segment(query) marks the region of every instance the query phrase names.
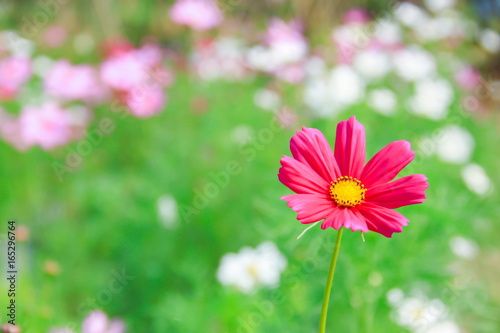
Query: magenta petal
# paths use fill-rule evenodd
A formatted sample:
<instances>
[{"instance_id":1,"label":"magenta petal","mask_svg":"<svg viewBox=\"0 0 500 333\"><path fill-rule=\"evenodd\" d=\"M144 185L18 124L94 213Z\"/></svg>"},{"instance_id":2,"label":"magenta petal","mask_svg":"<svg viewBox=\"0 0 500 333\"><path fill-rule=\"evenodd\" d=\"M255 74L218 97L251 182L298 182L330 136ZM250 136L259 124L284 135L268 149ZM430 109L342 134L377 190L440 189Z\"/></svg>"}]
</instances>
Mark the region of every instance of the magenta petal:
<instances>
[{"instance_id":1,"label":"magenta petal","mask_svg":"<svg viewBox=\"0 0 500 333\"><path fill-rule=\"evenodd\" d=\"M331 213L325 220L322 224L321 228L324 229L331 227L337 230L339 230L341 226L354 231L360 230L363 232L368 232L368 227L363 216L354 209L344 208L335 208Z\"/></svg>"},{"instance_id":2,"label":"magenta petal","mask_svg":"<svg viewBox=\"0 0 500 333\"><path fill-rule=\"evenodd\" d=\"M278 179L285 185L298 194L319 194L323 195L328 193L330 184L308 166L288 156L283 156L280 162L282 166L279 170Z\"/></svg>"},{"instance_id":3,"label":"magenta petal","mask_svg":"<svg viewBox=\"0 0 500 333\"><path fill-rule=\"evenodd\" d=\"M366 201L387 208L393 209L408 205L423 203L426 199L425 192L429 185L425 176L421 174L406 176L389 183L382 184L378 186L368 189L366 193Z\"/></svg>"},{"instance_id":4,"label":"magenta petal","mask_svg":"<svg viewBox=\"0 0 500 333\"><path fill-rule=\"evenodd\" d=\"M300 222L305 224L310 223L316 222L323 219L328 216L334 207L333 203L328 197L324 196L315 195L309 194L296 194L292 195L288 195L280 198L288 202L287 206L291 208L298 213L297 218Z\"/></svg>"},{"instance_id":5,"label":"magenta petal","mask_svg":"<svg viewBox=\"0 0 500 333\"><path fill-rule=\"evenodd\" d=\"M290 144L290 149L294 158L299 161L310 166L312 169L328 182L334 181L341 176L340 171L331 148L322 132L316 129L303 127L302 131L297 131L297 134L292 137Z\"/></svg>"},{"instance_id":6,"label":"magenta petal","mask_svg":"<svg viewBox=\"0 0 500 333\"><path fill-rule=\"evenodd\" d=\"M401 170L413 160L415 153L410 148L410 142L402 140L390 143L371 158L364 168L360 179L368 189L379 184L386 183L394 179Z\"/></svg>"},{"instance_id":7,"label":"magenta petal","mask_svg":"<svg viewBox=\"0 0 500 333\"><path fill-rule=\"evenodd\" d=\"M365 219L367 223L369 230L379 233L389 238L392 237L393 232L402 232L402 227L407 225L409 221L403 215L396 211L367 202L364 202L356 207Z\"/></svg>"},{"instance_id":8,"label":"magenta petal","mask_svg":"<svg viewBox=\"0 0 500 333\"><path fill-rule=\"evenodd\" d=\"M359 179L366 159L366 148L365 131L363 125L357 121L353 115L349 120L340 122L337 127L335 147L335 157L340 169L342 176L351 176Z\"/></svg>"}]
</instances>

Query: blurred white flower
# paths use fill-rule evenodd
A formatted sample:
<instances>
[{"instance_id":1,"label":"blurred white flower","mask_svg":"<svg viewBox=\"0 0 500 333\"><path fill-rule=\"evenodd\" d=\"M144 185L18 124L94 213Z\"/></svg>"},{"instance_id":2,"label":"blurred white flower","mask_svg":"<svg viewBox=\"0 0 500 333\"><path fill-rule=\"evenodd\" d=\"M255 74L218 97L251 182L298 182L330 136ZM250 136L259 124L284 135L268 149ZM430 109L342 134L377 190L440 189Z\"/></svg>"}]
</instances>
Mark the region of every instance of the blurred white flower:
<instances>
[{"instance_id":1,"label":"blurred white flower","mask_svg":"<svg viewBox=\"0 0 500 333\"><path fill-rule=\"evenodd\" d=\"M438 13L449 9L454 7L456 2L456 0L425 0L424 2L427 8L431 11L435 13Z\"/></svg>"},{"instance_id":2,"label":"blurred white flower","mask_svg":"<svg viewBox=\"0 0 500 333\"><path fill-rule=\"evenodd\" d=\"M269 46L274 59L281 65L293 63L300 61L305 57L308 51L308 43L302 32L302 25L298 20L293 20L288 23L278 18L272 18L269 23L265 38L267 46Z\"/></svg>"},{"instance_id":3,"label":"blurred white flower","mask_svg":"<svg viewBox=\"0 0 500 333\"><path fill-rule=\"evenodd\" d=\"M425 79L418 81L415 85L415 94L409 101L411 111L415 114L425 116L431 119L436 120L443 119L446 115L449 107L453 100L453 89L451 85L447 80L439 78L434 79Z\"/></svg>"},{"instance_id":4,"label":"blurred white flower","mask_svg":"<svg viewBox=\"0 0 500 333\"><path fill-rule=\"evenodd\" d=\"M254 102L255 104L263 109L268 110L272 110L270 111L276 110L280 107L281 101L281 99L279 95L275 92L271 90L267 89L260 89L255 93L254 98Z\"/></svg>"},{"instance_id":5,"label":"blurred white flower","mask_svg":"<svg viewBox=\"0 0 500 333\"><path fill-rule=\"evenodd\" d=\"M371 91L368 95L367 102L369 106L379 113L385 115L390 115L394 114L397 104L397 100L396 95L392 90L386 89L376 89Z\"/></svg>"},{"instance_id":6,"label":"blurred white flower","mask_svg":"<svg viewBox=\"0 0 500 333\"><path fill-rule=\"evenodd\" d=\"M39 76L39 77L44 78L45 76L51 68L54 62L54 60L53 60L47 56L40 55L33 59L32 64L32 68L34 73Z\"/></svg>"},{"instance_id":7,"label":"blurred white flower","mask_svg":"<svg viewBox=\"0 0 500 333\"><path fill-rule=\"evenodd\" d=\"M361 77L348 65L341 65L334 68L326 75L322 77L312 79L307 82L304 91L304 102L313 109L318 116L325 117L334 115L338 111L343 109L358 102L364 97L365 91L365 83Z\"/></svg>"},{"instance_id":8,"label":"blurred white flower","mask_svg":"<svg viewBox=\"0 0 500 333\"><path fill-rule=\"evenodd\" d=\"M11 55L15 57L24 58L29 58L33 53L35 49L34 43L29 39L23 37L15 31L4 31L0 33L0 40L2 47L10 51Z\"/></svg>"},{"instance_id":9,"label":"blurred white flower","mask_svg":"<svg viewBox=\"0 0 500 333\"><path fill-rule=\"evenodd\" d=\"M471 240L466 238L457 236L452 238L449 243L451 249L454 254L463 259L473 259L477 256L479 252L479 248L477 244Z\"/></svg>"},{"instance_id":10,"label":"blurred white flower","mask_svg":"<svg viewBox=\"0 0 500 333\"><path fill-rule=\"evenodd\" d=\"M429 328L422 331L419 331L419 333L460 333L461 331L459 326L454 322L450 320L446 320L438 323Z\"/></svg>"},{"instance_id":11,"label":"blurred white flower","mask_svg":"<svg viewBox=\"0 0 500 333\"><path fill-rule=\"evenodd\" d=\"M402 290L398 288L396 288L389 290L389 291L386 296L386 297L390 305L394 307L399 305L403 300L404 298L404 294Z\"/></svg>"},{"instance_id":12,"label":"blurred white flower","mask_svg":"<svg viewBox=\"0 0 500 333\"><path fill-rule=\"evenodd\" d=\"M268 72L275 70L278 66L277 62L274 58L271 50L262 45L257 45L248 49L246 60L249 66L254 69L263 71Z\"/></svg>"},{"instance_id":13,"label":"blurred white flower","mask_svg":"<svg viewBox=\"0 0 500 333\"><path fill-rule=\"evenodd\" d=\"M340 47L345 46L352 46L358 49L362 49L368 46L370 41L370 38L367 33L366 29L361 26L357 25L342 25L342 26L335 28L332 33L332 38L335 43Z\"/></svg>"},{"instance_id":14,"label":"blurred white flower","mask_svg":"<svg viewBox=\"0 0 500 333\"><path fill-rule=\"evenodd\" d=\"M429 19L425 25L416 30L416 33L421 40L426 41L435 41L452 37L457 36L461 36L465 35L465 27L462 22L456 18L452 17L439 16L435 18Z\"/></svg>"},{"instance_id":15,"label":"blurred white flower","mask_svg":"<svg viewBox=\"0 0 500 333\"><path fill-rule=\"evenodd\" d=\"M191 64L200 77L205 80L223 79L232 80L239 80L245 77L247 73L245 66L245 56L246 49L242 41L238 39L224 37L216 40L210 43L201 43L197 44L192 56Z\"/></svg>"},{"instance_id":16,"label":"blurred white flower","mask_svg":"<svg viewBox=\"0 0 500 333\"><path fill-rule=\"evenodd\" d=\"M396 8L394 13L396 18L404 25L408 27L412 28L416 30L425 25L429 17L429 15L421 8L409 2L401 2Z\"/></svg>"},{"instance_id":17,"label":"blurred white flower","mask_svg":"<svg viewBox=\"0 0 500 333\"><path fill-rule=\"evenodd\" d=\"M368 277L368 280L369 284L375 287L379 286L383 282L383 278L382 274L376 271L372 271Z\"/></svg>"},{"instance_id":18,"label":"blurred white flower","mask_svg":"<svg viewBox=\"0 0 500 333\"><path fill-rule=\"evenodd\" d=\"M333 100L335 100L343 106L348 106L357 103L364 97L365 89L365 84L361 77L349 66L342 65L334 68L330 73L327 83Z\"/></svg>"},{"instance_id":19,"label":"blurred white flower","mask_svg":"<svg viewBox=\"0 0 500 333\"><path fill-rule=\"evenodd\" d=\"M462 168L462 178L466 186L473 192L479 195L484 195L491 191L493 187L492 183L490 179L483 168L479 165L475 164L469 164Z\"/></svg>"},{"instance_id":20,"label":"blurred white flower","mask_svg":"<svg viewBox=\"0 0 500 333\"><path fill-rule=\"evenodd\" d=\"M338 104L332 101L331 93L326 79L326 75L322 76L324 77L317 78L307 81L304 90L304 100L305 104L309 106L314 112L317 116L322 117L326 117L334 115L338 112L340 108Z\"/></svg>"},{"instance_id":21,"label":"blurred white flower","mask_svg":"<svg viewBox=\"0 0 500 333\"><path fill-rule=\"evenodd\" d=\"M376 79L381 78L387 75L391 69L392 65L391 60L389 56L386 52L379 50L364 50L366 51L361 51L354 56L353 61L353 66L356 71L364 77L368 79Z\"/></svg>"},{"instance_id":22,"label":"blurred white flower","mask_svg":"<svg viewBox=\"0 0 500 333\"><path fill-rule=\"evenodd\" d=\"M87 54L94 50L96 42L92 35L91 35L87 33L79 33L75 38L73 42L73 47L76 53L83 55Z\"/></svg>"},{"instance_id":23,"label":"blurred white flower","mask_svg":"<svg viewBox=\"0 0 500 333\"><path fill-rule=\"evenodd\" d=\"M316 56L313 56L308 59L307 60L304 67L306 74L311 77L315 77L326 74L327 69L325 61L321 58Z\"/></svg>"},{"instance_id":24,"label":"blurred white flower","mask_svg":"<svg viewBox=\"0 0 500 333\"><path fill-rule=\"evenodd\" d=\"M481 46L487 51L491 53L496 53L500 51L500 34L495 31L491 29L486 29L482 31L481 30L479 37L479 41Z\"/></svg>"},{"instance_id":25,"label":"blurred white flower","mask_svg":"<svg viewBox=\"0 0 500 333\"><path fill-rule=\"evenodd\" d=\"M447 307L438 299L429 300L419 297L404 298L395 309L394 315L396 323L402 326L418 332L424 332L437 324L443 319L444 319L447 313Z\"/></svg>"},{"instance_id":26,"label":"blurred white flower","mask_svg":"<svg viewBox=\"0 0 500 333\"><path fill-rule=\"evenodd\" d=\"M399 76L408 81L414 81L427 78L433 75L436 69L436 64L434 56L426 51L415 45L413 45L395 53L393 58L395 70Z\"/></svg>"},{"instance_id":27,"label":"blurred white flower","mask_svg":"<svg viewBox=\"0 0 500 333\"><path fill-rule=\"evenodd\" d=\"M475 144L472 136L466 129L453 125L449 125L440 131L436 138L436 154L442 161L452 163L459 164L466 163L470 158Z\"/></svg>"},{"instance_id":28,"label":"blurred white flower","mask_svg":"<svg viewBox=\"0 0 500 333\"><path fill-rule=\"evenodd\" d=\"M401 41L401 28L396 22L385 19L376 21L374 33L374 37L380 42L387 45L392 45L396 44Z\"/></svg>"},{"instance_id":29,"label":"blurred white flower","mask_svg":"<svg viewBox=\"0 0 500 333\"><path fill-rule=\"evenodd\" d=\"M242 248L238 253L230 253L223 256L220 263L217 273L217 278L222 285L229 286L233 286L242 292L246 293L250 293L256 290L260 286L274 287L278 286L280 280L280 276L286 267L287 263L286 259L279 251L275 244L271 242L264 242L255 249L247 247Z\"/></svg>"},{"instance_id":30,"label":"blurred white flower","mask_svg":"<svg viewBox=\"0 0 500 333\"><path fill-rule=\"evenodd\" d=\"M239 145L248 143L254 136L254 132L252 128L250 126L246 125L239 125L232 130L231 135L231 140L235 143Z\"/></svg>"},{"instance_id":31,"label":"blurred white flower","mask_svg":"<svg viewBox=\"0 0 500 333\"><path fill-rule=\"evenodd\" d=\"M164 227L168 228L172 228L176 226L178 222L178 207L177 202L174 197L168 194L165 194L158 198L157 203L158 216L161 223Z\"/></svg>"}]
</instances>

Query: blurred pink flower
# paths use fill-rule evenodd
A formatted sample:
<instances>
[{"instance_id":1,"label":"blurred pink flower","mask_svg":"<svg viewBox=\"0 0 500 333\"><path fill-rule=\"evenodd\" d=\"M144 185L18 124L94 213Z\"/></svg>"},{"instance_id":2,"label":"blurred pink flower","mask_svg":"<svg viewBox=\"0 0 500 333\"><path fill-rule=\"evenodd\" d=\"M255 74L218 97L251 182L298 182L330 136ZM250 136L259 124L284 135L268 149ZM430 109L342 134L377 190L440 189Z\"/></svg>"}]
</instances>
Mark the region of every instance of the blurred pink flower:
<instances>
[{"instance_id":1,"label":"blurred pink flower","mask_svg":"<svg viewBox=\"0 0 500 333\"><path fill-rule=\"evenodd\" d=\"M96 69L89 65L71 65L67 60L59 60L54 63L52 67L46 75L44 82L44 86L47 93L52 96L66 101L75 100L79 100L91 103L98 103L103 101L108 94L105 86L101 84L98 78L98 74Z\"/></svg>"},{"instance_id":2,"label":"blurred pink flower","mask_svg":"<svg viewBox=\"0 0 500 333\"><path fill-rule=\"evenodd\" d=\"M369 13L366 9L362 8L355 8L350 10L345 13L342 19L343 24L360 24L362 25L367 23L371 21L371 17Z\"/></svg>"},{"instance_id":3,"label":"blurred pink flower","mask_svg":"<svg viewBox=\"0 0 500 333\"><path fill-rule=\"evenodd\" d=\"M276 76L283 81L293 84L297 84L303 81L306 74L303 62L294 64L287 65L280 67L274 72Z\"/></svg>"},{"instance_id":4,"label":"blurred pink flower","mask_svg":"<svg viewBox=\"0 0 500 333\"><path fill-rule=\"evenodd\" d=\"M204 39L195 43L193 52L190 63L194 72L204 80L224 79L232 81L242 80L249 74L249 70L246 66L245 55L246 50L242 41L235 38L222 37L217 39Z\"/></svg>"},{"instance_id":5,"label":"blurred pink flower","mask_svg":"<svg viewBox=\"0 0 500 333\"><path fill-rule=\"evenodd\" d=\"M29 147L25 142L22 136L19 122L17 117L5 112L4 110L0 108L0 135L4 140L10 144L16 149L21 151L25 150Z\"/></svg>"},{"instance_id":6,"label":"blurred pink flower","mask_svg":"<svg viewBox=\"0 0 500 333\"><path fill-rule=\"evenodd\" d=\"M160 47L154 44L147 44L139 49L130 50L108 59L101 65L101 76L103 81L113 90L118 99L130 109L130 113L138 117L148 117L158 113L163 110L166 100L166 94L163 90L173 82L173 73L166 67L162 63L162 51Z\"/></svg>"},{"instance_id":7,"label":"blurred pink flower","mask_svg":"<svg viewBox=\"0 0 500 333\"><path fill-rule=\"evenodd\" d=\"M289 129L293 129L297 127L298 123L298 117L296 113L292 110L288 108L284 107L277 113L277 120L280 126L283 128Z\"/></svg>"},{"instance_id":8,"label":"blurred pink flower","mask_svg":"<svg viewBox=\"0 0 500 333\"><path fill-rule=\"evenodd\" d=\"M464 66L458 70L455 74L455 79L458 85L464 90L472 90L481 83L482 77L478 70L470 66Z\"/></svg>"},{"instance_id":9,"label":"blurred pink flower","mask_svg":"<svg viewBox=\"0 0 500 333\"><path fill-rule=\"evenodd\" d=\"M219 25L223 19L223 15L216 2L212 0L177 0L170 9L169 14L173 22L179 25L186 25L195 30L201 31L211 29Z\"/></svg>"},{"instance_id":10,"label":"blurred pink flower","mask_svg":"<svg viewBox=\"0 0 500 333\"><path fill-rule=\"evenodd\" d=\"M21 112L19 119L20 133L23 141L27 146L38 145L45 150L49 150L67 144L74 136L72 129L72 118L70 113L66 110L54 103L48 103L40 107L25 107Z\"/></svg>"},{"instance_id":11,"label":"blurred pink flower","mask_svg":"<svg viewBox=\"0 0 500 333\"><path fill-rule=\"evenodd\" d=\"M161 64L162 60L163 52L159 45L150 43L144 45L140 48L135 51L138 61L147 66L151 66L152 67Z\"/></svg>"},{"instance_id":12,"label":"blurred pink flower","mask_svg":"<svg viewBox=\"0 0 500 333\"><path fill-rule=\"evenodd\" d=\"M130 110L132 114L138 117L144 118L152 116L162 111L165 105L166 100L166 96L162 89L153 87L149 88L145 88L137 87L136 89L132 89L127 96L126 103Z\"/></svg>"},{"instance_id":13,"label":"blurred pink flower","mask_svg":"<svg viewBox=\"0 0 500 333\"><path fill-rule=\"evenodd\" d=\"M23 84L29 80L32 74L31 67L31 63L30 59L24 58L12 57L8 57L0 60L0 98L10 99L14 97Z\"/></svg>"},{"instance_id":14,"label":"blurred pink flower","mask_svg":"<svg viewBox=\"0 0 500 333\"><path fill-rule=\"evenodd\" d=\"M293 157L283 156L278 177L281 182L297 194L289 195L280 198L288 202L288 206L298 213L297 218L301 223L311 223L323 220L322 229L331 227L337 230L343 227L364 232L373 231L390 238L394 232L401 232L403 227L409 222L403 215L393 209L408 205L422 203L425 199L425 191L428 186L425 175L410 175L392 181L402 169L414 159L414 153L410 148L410 143L406 141L394 141L381 150L365 165L366 144L364 127L352 116L349 120L340 122L337 127L335 149L333 153L325 137L319 130L305 127L292 137L290 147Z\"/></svg>"},{"instance_id":15,"label":"blurred pink flower","mask_svg":"<svg viewBox=\"0 0 500 333\"><path fill-rule=\"evenodd\" d=\"M109 58L116 57L129 52L133 50L134 48L131 42L123 38L119 37L120 38L110 39L105 41L102 45L102 50L104 57Z\"/></svg>"},{"instance_id":16,"label":"blurred pink flower","mask_svg":"<svg viewBox=\"0 0 500 333\"><path fill-rule=\"evenodd\" d=\"M84 320L82 324L82 333L125 333L125 325L123 321L119 319L115 319L109 320L106 314L101 311L97 310L90 313Z\"/></svg>"},{"instance_id":17,"label":"blurred pink flower","mask_svg":"<svg viewBox=\"0 0 500 333\"><path fill-rule=\"evenodd\" d=\"M66 40L67 38L67 32L63 26L56 25L48 28L44 33L44 38L45 42L49 47L53 47L53 48L61 46Z\"/></svg>"},{"instance_id":18,"label":"blurred pink flower","mask_svg":"<svg viewBox=\"0 0 500 333\"><path fill-rule=\"evenodd\" d=\"M129 90L136 86L144 83L147 77L148 66L142 63L133 51L105 60L101 66L101 77L104 83L108 85L111 88L117 90Z\"/></svg>"},{"instance_id":19,"label":"blurred pink flower","mask_svg":"<svg viewBox=\"0 0 500 333\"><path fill-rule=\"evenodd\" d=\"M297 20L293 20L288 23L279 18L272 18L269 23L266 33L265 38L265 42L270 46L281 43L300 43L302 44L307 42L302 32L303 31L303 27L301 22Z\"/></svg>"},{"instance_id":20,"label":"blurred pink flower","mask_svg":"<svg viewBox=\"0 0 500 333\"><path fill-rule=\"evenodd\" d=\"M270 47L273 55L278 58L280 63L287 63L300 61L306 56L308 49L308 43L302 32L302 24L297 20L293 20L287 23L278 18L273 18L270 22L265 37L265 41Z\"/></svg>"}]
</instances>

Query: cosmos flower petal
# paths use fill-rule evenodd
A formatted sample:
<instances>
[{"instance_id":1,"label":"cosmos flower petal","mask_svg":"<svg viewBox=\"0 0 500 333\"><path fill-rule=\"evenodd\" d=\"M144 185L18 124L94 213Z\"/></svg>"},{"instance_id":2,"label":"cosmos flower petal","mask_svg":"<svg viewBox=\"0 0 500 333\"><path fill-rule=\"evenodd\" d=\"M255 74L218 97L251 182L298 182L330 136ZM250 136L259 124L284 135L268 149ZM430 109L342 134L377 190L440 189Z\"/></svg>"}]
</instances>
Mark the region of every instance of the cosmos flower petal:
<instances>
[{"instance_id":1,"label":"cosmos flower petal","mask_svg":"<svg viewBox=\"0 0 500 333\"><path fill-rule=\"evenodd\" d=\"M379 152L365 165L365 134L363 126L352 116L349 120L340 122L337 129L334 157L332 161L328 143L323 135L317 130L305 127L294 136L290 143L293 158L284 156L281 162L282 166L278 176L281 182L298 194L281 197L288 202L288 206L298 213L297 219L303 223L311 223L323 220L321 229L333 228L338 230L342 227L356 231L368 232L373 231L390 238L394 232L401 232L408 223L408 219L392 209L408 205L421 203L426 199L425 192L428 186L427 179L424 175L411 175L392 181L405 166L413 160L415 155L407 141L397 141L388 145Z\"/></svg>"},{"instance_id":2,"label":"cosmos flower petal","mask_svg":"<svg viewBox=\"0 0 500 333\"><path fill-rule=\"evenodd\" d=\"M356 207L366 220L369 230L379 233L389 238L392 237L393 232L402 232L402 227L408 224L408 219L398 212L369 202L364 202Z\"/></svg>"},{"instance_id":3,"label":"cosmos flower petal","mask_svg":"<svg viewBox=\"0 0 500 333\"><path fill-rule=\"evenodd\" d=\"M395 178L400 171L414 159L415 153L410 148L410 142L402 140L393 142L388 145L381 150L367 163L362 172L360 180L361 180L367 189L390 181Z\"/></svg>"},{"instance_id":4,"label":"cosmos flower petal","mask_svg":"<svg viewBox=\"0 0 500 333\"><path fill-rule=\"evenodd\" d=\"M312 169L307 165L292 158L284 155L280 162L282 166L279 170L278 179L285 185L298 194L318 194L320 193L324 195L328 192L329 183L320 176Z\"/></svg>"},{"instance_id":5,"label":"cosmos flower petal","mask_svg":"<svg viewBox=\"0 0 500 333\"><path fill-rule=\"evenodd\" d=\"M369 229L365 220L363 216L354 209L344 208L335 208L331 213L325 220L322 224L321 228L324 229L331 227L337 230L342 226L353 231L361 230L363 232L368 232Z\"/></svg>"},{"instance_id":6,"label":"cosmos flower petal","mask_svg":"<svg viewBox=\"0 0 500 333\"><path fill-rule=\"evenodd\" d=\"M318 129L302 127L304 128L298 131L296 135L293 136L290 142L290 149L294 158L299 161L310 166L312 169L328 182L335 180L341 176L340 171L331 148L324 135Z\"/></svg>"},{"instance_id":7,"label":"cosmos flower petal","mask_svg":"<svg viewBox=\"0 0 500 333\"><path fill-rule=\"evenodd\" d=\"M305 194L295 194L282 197L281 199L288 202L287 206L291 208L298 213L297 218L301 223L306 224L316 222L321 220L328 216L332 211L335 207L331 199L327 197L319 195Z\"/></svg>"},{"instance_id":8,"label":"cosmos flower petal","mask_svg":"<svg viewBox=\"0 0 500 333\"><path fill-rule=\"evenodd\" d=\"M382 184L373 188L369 188L366 194L366 201L376 204L383 207L393 209L408 205L423 203L426 199L425 192L429 185L425 176L421 174L414 175L406 176L389 183Z\"/></svg>"},{"instance_id":9,"label":"cosmos flower petal","mask_svg":"<svg viewBox=\"0 0 500 333\"><path fill-rule=\"evenodd\" d=\"M335 157L340 169L342 176L350 176L359 179L366 159L366 148L365 131L363 125L357 121L353 115L349 120L340 122L337 127L335 147Z\"/></svg>"}]
</instances>

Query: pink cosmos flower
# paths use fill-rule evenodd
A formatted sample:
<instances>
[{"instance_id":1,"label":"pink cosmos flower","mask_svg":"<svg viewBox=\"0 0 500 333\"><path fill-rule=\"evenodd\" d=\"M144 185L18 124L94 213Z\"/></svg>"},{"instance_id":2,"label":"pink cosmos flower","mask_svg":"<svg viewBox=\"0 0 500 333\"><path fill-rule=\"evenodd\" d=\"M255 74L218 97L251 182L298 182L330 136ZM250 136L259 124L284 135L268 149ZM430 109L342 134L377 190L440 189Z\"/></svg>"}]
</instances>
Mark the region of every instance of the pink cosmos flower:
<instances>
[{"instance_id":1,"label":"pink cosmos flower","mask_svg":"<svg viewBox=\"0 0 500 333\"><path fill-rule=\"evenodd\" d=\"M23 58L13 57L10 57L0 60L0 98L9 99L13 98L17 93L23 84L29 80L32 74L31 67L31 63L29 59Z\"/></svg>"},{"instance_id":2,"label":"pink cosmos flower","mask_svg":"<svg viewBox=\"0 0 500 333\"><path fill-rule=\"evenodd\" d=\"M335 149L333 153L325 137L319 130L305 127L292 137L290 147L293 157L283 156L278 177L281 182L296 193L280 198L288 202L288 206L298 213L297 218L303 224L316 222L324 219L321 228L325 229L331 227L338 230L343 227L364 232L373 231L390 238L394 232L401 232L403 227L409 222L403 215L393 209L408 205L422 203L425 199L425 191L428 186L427 178L421 174L406 176L392 181L403 168L413 160L415 154L410 148L410 143L406 141L394 141L381 150L365 165L365 129L353 116L349 120L340 122L337 127Z\"/></svg>"},{"instance_id":3,"label":"pink cosmos flower","mask_svg":"<svg viewBox=\"0 0 500 333\"><path fill-rule=\"evenodd\" d=\"M38 145L45 150L49 150L66 144L74 137L73 128L73 121L71 115L67 110L61 108L56 104L52 103L48 103L40 107L27 107L23 109L19 118L19 123L21 136L24 143L29 146L34 145Z\"/></svg>"},{"instance_id":4,"label":"pink cosmos flower","mask_svg":"<svg viewBox=\"0 0 500 333\"><path fill-rule=\"evenodd\" d=\"M135 52L132 51L106 60L101 66L101 78L105 84L107 84L110 88L118 90L128 90L133 88L136 86L144 84L148 76L148 66L140 62L140 58L136 56Z\"/></svg>"},{"instance_id":5,"label":"pink cosmos flower","mask_svg":"<svg viewBox=\"0 0 500 333\"><path fill-rule=\"evenodd\" d=\"M121 319L115 319L109 320L106 314L101 311L97 310L90 313L84 320L82 324L82 333L125 333L125 325Z\"/></svg>"},{"instance_id":6,"label":"pink cosmos flower","mask_svg":"<svg viewBox=\"0 0 500 333\"><path fill-rule=\"evenodd\" d=\"M121 103L127 105L133 115L139 117L149 117L163 110L167 98L164 89L172 84L173 80L173 74L162 62L163 51L158 45L149 43L143 46L139 49L124 50L106 60L101 67L101 77L104 83L111 88L118 99Z\"/></svg>"},{"instance_id":7,"label":"pink cosmos flower","mask_svg":"<svg viewBox=\"0 0 500 333\"><path fill-rule=\"evenodd\" d=\"M29 148L25 142L21 134L21 130L18 118L14 116L0 108L0 136L5 141L13 146L16 150L23 151Z\"/></svg>"},{"instance_id":8,"label":"pink cosmos flower","mask_svg":"<svg viewBox=\"0 0 500 333\"><path fill-rule=\"evenodd\" d=\"M63 26L55 25L50 27L45 30L44 35L44 39L46 44L50 47L55 48L61 46L67 39L68 35L66 30Z\"/></svg>"},{"instance_id":9,"label":"pink cosmos flower","mask_svg":"<svg viewBox=\"0 0 500 333\"><path fill-rule=\"evenodd\" d=\"M201 31L211 29L219 25L223 19L223 15L218 7L216 2L212 0L179 0L170 8L169 15L173 22L179 25L186 25L195 30Z\"/></svg>"},{"instance_id":10,"label":"pink cosmos flower","mask_svg":"<svg viewBox=\"0 0 500 333\"><path fill-rule=\"evenodd\" d=\"M99 80L97 70L89 65L71 65L67 60L58 60L53 65L47 74L44 81L45 91L50 95L66 101L75 100L79 100L91 103L98 103L104 100L107 94L106 89Z\"/></svg>"},{"instance_id":11,"label":"pink cosmos flower","mask_svg":"<svg viewBox=\"0 0 500 333\"><path fill-rule=\"evenodd\" d=\"M293 20L288 23L278 18L274 18L270 20L268 28L266 32L265 39L266 44L270 47L271 52L278 64L283 64L297 62L301 60L306 56L308 49L308 43L302 32L302 26L301 22L297 20Z\"/></svg>"},{"instance_id":12,"label":"pink cosmos flower","mask_svg":"<svg viewBox=\"0 0 500 333\"><path fill-rule=\"evenodd\" d=\"M120 319L114 319L110 320L104 312L96 310L88 314L84 319L82 325L82 333L125 333L125 326L124 322ZM71 329L62 327L62 328L53 327L48 333L76 333Z\"/></svg>"},{"instance_id":13,"label":"pink cosmos flower","mask_svg":"<svg viewBox=\"0 0 500 333\"><path fill-rule=\"evenodd\" d=\"M144 88L138 87L137 89L133 89L126 97L126 103L129 108L131 113L137 117L144 118L152 116L162 111L165 105L166 99L166 95L161 89L157 88Z\"/></svg>"},{"instance_id":14,"label":"pink cosmos flower","mask_svg":"<svg viewBox=\"0 0 500 333\"><path fill-rule=\"evenodd\" d=\"M371 19L370 14L366 9L362 8L355 8L348 11L344 14L342 20L344 25L345 24L358 24L363 25L368 23Z\"/></svg>"},{"instance_id":15,"label":"pink cosmos flower","mask_svg":"<svg viewBox=\"0 0 500 333\"><path fill-rule=\"evenodd\" d=\"M481 73L476 69L470 66L466 66L459 69L455 74L455 79L459 86L464 90L472 90L476 88L481 82L482 78Z\"/></svg>"}]
</instances>

